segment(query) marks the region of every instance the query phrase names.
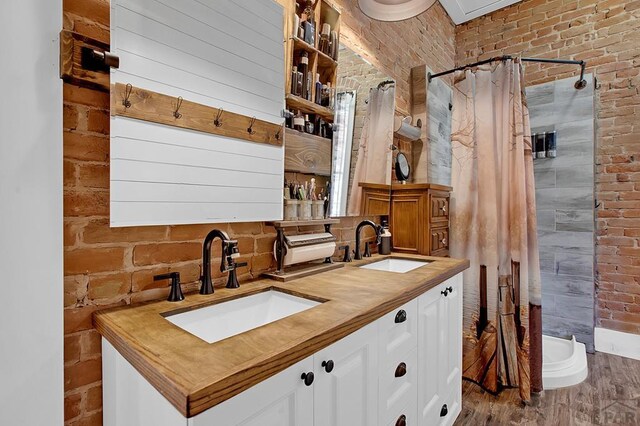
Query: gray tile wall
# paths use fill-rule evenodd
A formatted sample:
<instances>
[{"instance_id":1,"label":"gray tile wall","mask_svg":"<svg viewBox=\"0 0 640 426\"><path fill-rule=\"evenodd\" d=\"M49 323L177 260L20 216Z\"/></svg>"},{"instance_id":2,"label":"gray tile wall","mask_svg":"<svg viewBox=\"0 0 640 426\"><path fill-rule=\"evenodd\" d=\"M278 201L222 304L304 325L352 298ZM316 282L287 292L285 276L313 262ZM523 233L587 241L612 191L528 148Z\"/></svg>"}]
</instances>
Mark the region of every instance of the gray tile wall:
<instances>
[{"instance_id":1,"label":"gray tile wall","mask_svg":"<svg viewBox=\"0 0 640 426\"><path fill-rule=\"evenodd\" d=\"M449 106L452 101L453 90L446 84L444 79L437 78L429 82L427 94L428 128L428 147L429 153L428 178L428 182L438 184L451 185L451 162L452 158L451 135L451 127L452 113Z\"/></svg>"},{"instance_id":2,"label":"gray tile wall","mask_svg":"<svg viewBox=\"0 0 640 426\"><path fill-rule=\"evenodd\" d=\"M526 91L533 133L553 130L557 131L557 158L533 160L536 186L536 201L543 301L543 333L559 337L575 335L577 340L586 344L589 351L593 353L594 299L594 129L594 88L592 75L587 75L588 87L579 91L574 88L575 78L528 87Z\"/></svg>"}]
</instances>

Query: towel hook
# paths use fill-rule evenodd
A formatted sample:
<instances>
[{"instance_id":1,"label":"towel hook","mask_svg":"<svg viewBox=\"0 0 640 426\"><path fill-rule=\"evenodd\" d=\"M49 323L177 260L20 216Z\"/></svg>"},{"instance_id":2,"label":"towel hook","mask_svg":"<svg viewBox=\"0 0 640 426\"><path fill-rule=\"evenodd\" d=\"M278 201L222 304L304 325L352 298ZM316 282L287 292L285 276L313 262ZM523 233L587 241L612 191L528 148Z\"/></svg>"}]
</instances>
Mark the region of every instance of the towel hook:
<instances>
[{"instance_id":1,"label":"towel hook","mask_svg":"<svg viewBox=\"0 0 640 426\"><path fill-rule=\"evenodd\" d=\"M132 104L129 98L132 92L132 86L129 82L127 85L126 83L124 99L122 103L125 108L130 108Z\"/></svg>"},{"instance_id":2,"label":"towel hook","mask_svg":"<svg viewBox=\"0 0 640 426\"><path fill-rule=\"evenodd\" d=\"M254 115L251 119L249 127L248 126L247 130L250 135L254 135L256 133L252 128L255 122L256 118Z\"/></svg>"},{"instance_id":3,"label":"towel hook","mask_svg":"<svg viewBox=\"0 0 640 426\"><path fill-rule=\"evenodd\" d=\"M280 135L281 131L280 129L276 132L275 137L276 141L279 141L280 139Z\"/></svg>"},{"instance_id":4,"label":"towel hook","mask_svg":"<svg viewBox=\"0 0 640 426\"><path fill-rule=\"evenodd\" d=\"M177 99L176 108L173 114L176 119L178 119L182 117L182 115L179 111L181 107L183 100L183 99L180 95Z\"/></svg>"},{"instance_id":5,"label":"towel hook","mask_svg":"<svg viewBox=\"0 0 640 426\"><path fill-rule=\"evenodd\" d=\"M221 127L222 125L221 117L224 111L222 108L219 108L215 118L214 123L215 127Z\"/></svg>"}]
</instances>

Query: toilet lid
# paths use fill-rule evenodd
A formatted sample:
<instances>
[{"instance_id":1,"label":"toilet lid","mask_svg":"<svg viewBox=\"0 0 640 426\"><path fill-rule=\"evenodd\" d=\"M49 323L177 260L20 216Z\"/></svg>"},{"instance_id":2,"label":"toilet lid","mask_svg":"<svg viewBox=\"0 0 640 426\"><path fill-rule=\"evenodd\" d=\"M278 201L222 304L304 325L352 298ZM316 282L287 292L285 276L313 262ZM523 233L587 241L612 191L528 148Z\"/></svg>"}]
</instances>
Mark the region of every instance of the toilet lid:
<instances>
[{"instance_id":1,"label":"toilet lid","mask_svg":"<svg viewBox=\"0 0 640 426\"><path fill-rule=\"evenodd\" d=\"M386 21L399 21L411 18L422 13L435 3L436 0L358 0L359 8L369 17L377 20Z\"/></svg>"}]
</instances>

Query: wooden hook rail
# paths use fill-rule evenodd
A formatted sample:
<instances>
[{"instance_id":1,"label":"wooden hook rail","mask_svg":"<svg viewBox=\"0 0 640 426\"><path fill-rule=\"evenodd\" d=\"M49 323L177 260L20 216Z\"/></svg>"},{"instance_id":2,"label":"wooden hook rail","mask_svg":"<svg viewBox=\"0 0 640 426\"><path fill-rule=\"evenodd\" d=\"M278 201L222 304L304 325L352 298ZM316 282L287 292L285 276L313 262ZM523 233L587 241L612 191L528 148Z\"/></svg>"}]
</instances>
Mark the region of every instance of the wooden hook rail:
<instances>
[{"instance_id":1,"label":"wooden hook rail","mask_svg":"<svg viewBox=\"0 0 640 426\"><path fill-rule=\"evenodd\" d=\"M282 146L283 142L282 134L283 126L243 115L189 101L180 97L179 104L176 97L166 95L132 86L128 84L117 83L111 86L111 114L167 125L209 133L232 138L246 140L251 142Z\"/></svg>"}]
</instances>

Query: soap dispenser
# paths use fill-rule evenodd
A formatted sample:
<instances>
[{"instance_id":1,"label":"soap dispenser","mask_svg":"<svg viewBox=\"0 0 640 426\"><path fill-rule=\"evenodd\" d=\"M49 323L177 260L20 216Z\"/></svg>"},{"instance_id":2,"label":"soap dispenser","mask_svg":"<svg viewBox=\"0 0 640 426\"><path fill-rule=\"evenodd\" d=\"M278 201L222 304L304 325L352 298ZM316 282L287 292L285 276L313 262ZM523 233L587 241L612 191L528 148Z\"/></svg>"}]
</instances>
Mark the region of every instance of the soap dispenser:
<instances>
[{"instance_id":1,"label":"soap dispenser","mask_svg":"<svg viewBox=\"0 0 640 426\"><path fill-rule=\"evenodd\" d=\"M391 234L389 230L388 219L382 219L382 228L381 241L378 249L378 253L382 255L389 255L391 252Z\"/></svg>"}]
</instances>

